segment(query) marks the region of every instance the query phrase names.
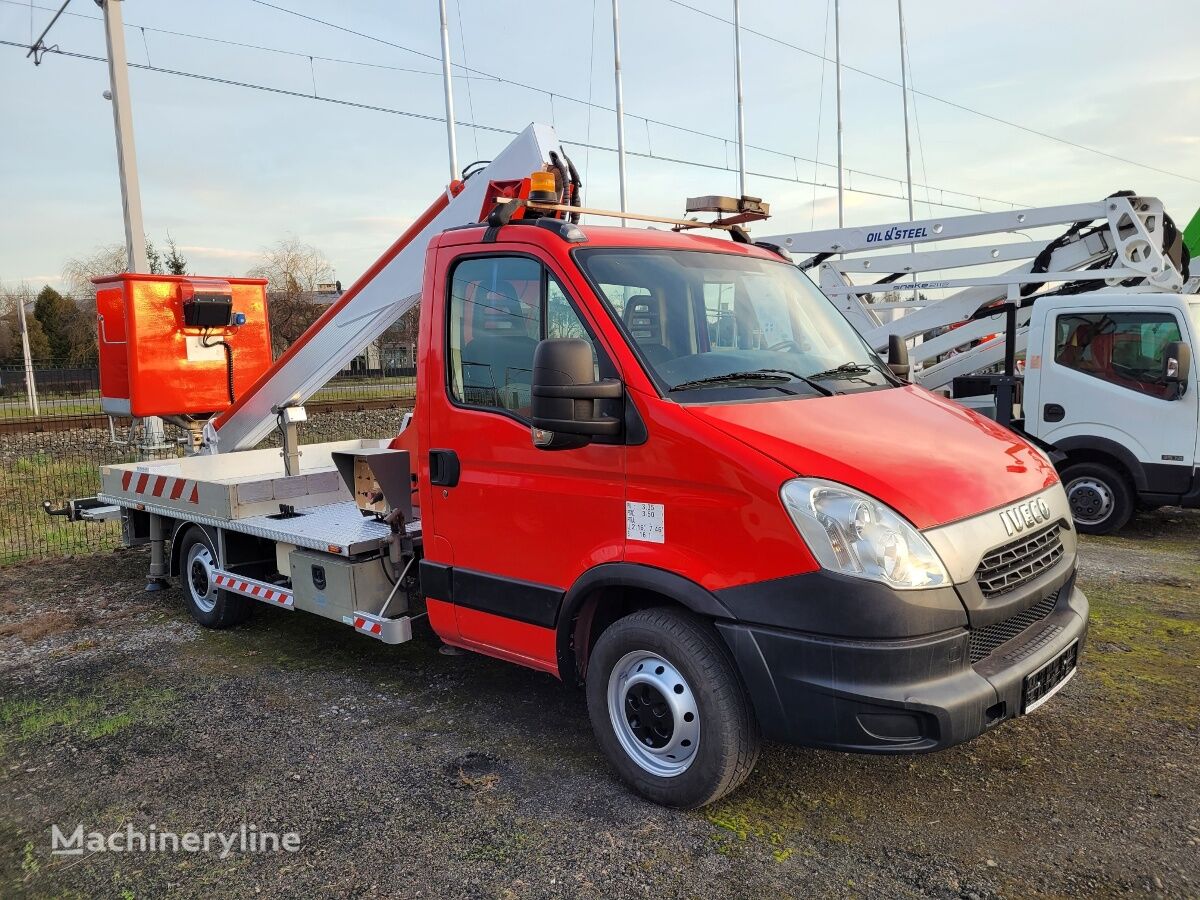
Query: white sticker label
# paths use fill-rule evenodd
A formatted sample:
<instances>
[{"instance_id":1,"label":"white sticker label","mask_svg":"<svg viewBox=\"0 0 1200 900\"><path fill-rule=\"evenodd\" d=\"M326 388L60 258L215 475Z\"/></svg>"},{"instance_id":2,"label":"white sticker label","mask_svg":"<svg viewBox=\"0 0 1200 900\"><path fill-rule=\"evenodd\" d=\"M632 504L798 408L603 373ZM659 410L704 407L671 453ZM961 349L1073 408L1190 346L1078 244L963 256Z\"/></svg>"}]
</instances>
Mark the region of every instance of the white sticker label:
<instances>
[{"instance_id":1,"label":"white sticker label","mask_svg":"<svg viewBox=\"0 0 1200 900\"><path fill-rule=\"evenodd\" d=\"M664 506L661 504L626 502L627 539L645 542L664 543L665 539L665 519Z\"/></svg>"},{"instance_id":2,"label":"white sticker label","mask_svg":"<svg viewBox=\"0 0 1200 900\"><path fill-rule=\"evenodd\" d=\"M224 348L219 344L210 343L221 338L209 336L209 346L205 346L201 336L185 336L186 355L189 362L224 362L226 358L224 354Z\"/></svg>"}]
</instances>

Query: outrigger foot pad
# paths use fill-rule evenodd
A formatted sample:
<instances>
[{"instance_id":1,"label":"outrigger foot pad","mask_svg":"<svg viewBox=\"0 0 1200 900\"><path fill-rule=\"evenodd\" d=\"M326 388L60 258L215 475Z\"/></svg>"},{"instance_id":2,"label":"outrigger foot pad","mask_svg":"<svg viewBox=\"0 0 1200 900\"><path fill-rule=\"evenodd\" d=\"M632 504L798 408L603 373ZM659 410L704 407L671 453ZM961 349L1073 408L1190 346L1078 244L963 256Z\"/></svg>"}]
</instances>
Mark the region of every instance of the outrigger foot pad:
<instances>
[{"instance_id":1,"label":"outrigger foot pad","mask_svg":"<svg viewBox=\"0 0 1200 900\"><path fill-rule=\"evenodd\" d=\"M146 585L144 589L145 592L156 592L166 590L170 587L170 583L166 578L152 577L148 577Z\"/></svg>"},{"instance_id":2,"label":"outrigger foot pad","mask_svg":"<svg viewBox=\"0 0 1200 900\"><path fill-rule=\"evenodd\" d=\"M439 648L438 652L442 655L451 656L456 656L464 654L462 650L448 644L442 644Z\"/></svg>"}]
</instances>

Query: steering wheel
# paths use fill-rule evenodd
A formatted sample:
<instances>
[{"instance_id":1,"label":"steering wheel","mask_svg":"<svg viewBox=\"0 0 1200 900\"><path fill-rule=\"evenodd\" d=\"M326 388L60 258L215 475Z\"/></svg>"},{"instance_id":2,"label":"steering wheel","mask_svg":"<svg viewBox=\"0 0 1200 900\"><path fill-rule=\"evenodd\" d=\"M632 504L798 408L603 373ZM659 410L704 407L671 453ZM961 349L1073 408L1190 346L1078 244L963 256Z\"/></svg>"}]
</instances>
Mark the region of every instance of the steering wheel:
<instances>
[{"instance_id":1,"label":"steering wheel","mask_svg":"<svg viewBox=\"0 0 1200 900\"><path fill-rule=\"evenodd\" d=\"M784 352L788 350L793 350L797 352L804 352L803 348L794 340L789 339L777 343L766 348L770 352Z\"/></svg>"}]
</instances>

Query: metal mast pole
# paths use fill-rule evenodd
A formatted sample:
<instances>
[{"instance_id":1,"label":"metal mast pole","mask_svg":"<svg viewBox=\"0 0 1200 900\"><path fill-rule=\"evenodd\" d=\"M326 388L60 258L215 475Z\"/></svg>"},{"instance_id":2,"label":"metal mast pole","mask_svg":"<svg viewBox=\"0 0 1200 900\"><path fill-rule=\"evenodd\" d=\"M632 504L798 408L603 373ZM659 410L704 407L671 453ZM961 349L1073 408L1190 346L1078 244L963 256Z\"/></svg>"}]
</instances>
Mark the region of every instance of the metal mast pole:
<instances>
[{"instance_id":1,"label":"metal mast pole","mask_svg":"<svg viewBox=\"0 0 1200 900\"><path fill-rule=\"evenodd\" d=\"M897 0L899 31L901 71L902 103L904 119L905 154L907 182L907 192L909 220L913 222L915 218L914 211L910 133L907 96L907 75L904 22L903 17L903 0Z\"/></svg>"},{"instance_id":2,"label":"metal mast pole","mask_svg":"<svg viewBox=\"0 0 1200 900\"><path fill-rule=\"evenodd\" d=\"M32 415L36 417L40 415L36 387L34 370L32 365L31 352L28 335L25 307L26 300L23 296L17 299L18 318L21 336L25 373L27 398Z\"/></svg>"},{"instance_id":3,"label":"metal mast pole","mask_svg":"<svg viewBox=\"0 0 1200 900\"><path fill-rule=\"evenodd\" d=\"M835 66L837 157L838 224L840 228L844 226L843 148L842 89L842 83L840 29L840 5L839 0L834 0L835 40Z\"/></svg>"},{"instance_id":4,"label":"metal mast pole","mask_svg":"<svg viewBox=\"0 0 1200 900\"><path fill-rule=\"evenodd\" d=\"M439 0L441 42L448 148L451 182L460 178L457 155L450 55L450 47L446 4L446 0Z\"/></svg>"},{"instance_id":5,"label":"metal mast pole","mask_svg":"<svg viewBox=\"0 0 1200 900\"><path fill-rule=\"evenodd\" d=\"M115 132L128 260L128 271L136 273L148 273L149 267L146 254L145 239L131 110L127 63L120 0L104 0L103 5Z\"/></svg>"},{"instance_id":6,"label":"metal mast pole","mask_svg":"<svg viewBox=\"0 0 1200 900\"><path fill-rule=\"evenodd\" d=\"M907 184L907 197L909 218L910 222L915 220L913 191L910 131L907 97L907 73L905 32L903 14L903 0L897 0L901 72L902 106L904 118L905 155ZM914 286L913 294L913 301L918 300L918 292ZM914 271L913 276L914 285L918 282L918 275ZM915 245L910 245L910 251L915 253Z\"/></svg>"},{"instance_id":7,"label":"metal mast pole","mask_svg":"<svg viewBox=\"0 0 1200 900\"><path fill-rule=\"evenodd\" d=\"M736 80L737 127L738 149L738 190L739 196L745 196L746 161L744 123L744 104L742 74L742 62L740 32L740 0L734 0L735 58Z\"/></svg>"},{"instance_id":8,"label":"metal mast pole","mask_svg":"<svg viewBox=\"0 0 1200 900\"><path fill-rule=\"evenodd\" d=\"M620 54L619 0L612 0L613 40L614 73L615 83L615 100L617 132L620 211L627 212L627 187L622 78ZM622 226L626 225L626 219L621 219Z\"/></svg>"},{"instance_id":9,"label":"metal mast pole","mask_svg":"<svg viewBox=\"0 0 1200 900\"><path fill-rule=\"evenodd\" d=\"M121 5L122 0L103 0L104 17L110 80L111 103L113 112L129 271L135 273L149 273L139 186ZM143 443L141 449L144 453L165 448L166 444L162 419L155 417L143 418Z\"/></svg>"}]
</instances>

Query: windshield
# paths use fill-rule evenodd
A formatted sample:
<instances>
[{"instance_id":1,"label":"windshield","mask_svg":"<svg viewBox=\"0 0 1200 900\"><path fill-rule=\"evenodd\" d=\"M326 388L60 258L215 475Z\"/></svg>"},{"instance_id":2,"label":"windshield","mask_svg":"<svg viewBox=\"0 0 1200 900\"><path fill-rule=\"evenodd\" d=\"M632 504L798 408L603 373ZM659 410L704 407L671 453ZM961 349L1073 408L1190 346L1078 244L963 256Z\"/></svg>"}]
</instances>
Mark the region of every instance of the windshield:
<instances>
[{"instance_id":1,"label":"windshield","mask_svg":"<svg viewBox=\"0 0 1200 900\"><path fill-rule=\"evenodd\" d=\"M719 400L788 395L816 396L877 389L897 383L851 325L809 279L791 264L726 253L701 251L597 248L577 250L576 259L606 304L622 322L642 358L663 390L685 400Z\"/></svg>"}]
</instances>

